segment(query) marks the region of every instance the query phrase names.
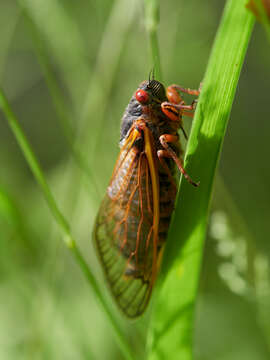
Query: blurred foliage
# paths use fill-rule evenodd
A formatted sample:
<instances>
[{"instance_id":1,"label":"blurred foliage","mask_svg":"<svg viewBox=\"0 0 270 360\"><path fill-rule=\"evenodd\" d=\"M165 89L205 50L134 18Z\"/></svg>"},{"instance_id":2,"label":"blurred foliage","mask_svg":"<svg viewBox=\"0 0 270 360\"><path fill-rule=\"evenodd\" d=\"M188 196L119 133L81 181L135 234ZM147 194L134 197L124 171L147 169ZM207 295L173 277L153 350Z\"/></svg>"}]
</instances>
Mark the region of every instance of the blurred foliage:
<instances>
[{"instance_id":1,"label":"blurred foliage","mask_svg":"<svg viewBox=\"0 0 270 360\"><path fill-rule=\"evenodd\" d=\"M45 170L47 179L62 210L72 225L72 231L97 278L103 283L103 279L91 241L92 226L100 200L108 182L118 151L119 127L121 115L131 95L139 83L149 75L150 64L143 19L143 2L79 0L75 2L64 0L53 1L29 0L21 1L0 0L0 81L22 126ZM122 358L112 336L110 328L78 268L60 242L60 237L47 206L1 113L0 120L0 359L118 359ZM257 26L253 35L241 76L220 163L220 173L227 191L217 181L213 202L213 211L224 211L233 230L241 238L244 230L234 209L239 213L255 246L251 248L251 259L258 253L264 255L260 268L263 274L268 272L269 255L270 175L267 140L270 129L268 100L270 77L270 51L263 28ZM195 331L196 360L230 360L269 359L269 330L257 319L269 320L269 292L263 292L263 306L258 309L256 302L229 287L219 276L222 260L215 250L217 240L210 231L206 245ZM159 37L163 79L166 84L177 83L187 87L196 88L202 79L224 3L211 0L207 2L170 0L161 3ZM72 121L74 142L84 156L93 176L90 181L77 164L59 122L59 116L47 85L46 76L38 59L36 37L29 23L29 18L37 30L54 77L66 112ZM148 318L148 314L138 321L138 326L119 318L139 359L143 357ZM93 180L99 189L93 191ZM110 299L104 284L104 294ZM190 127L188 118L185 127ZM234 234L229 237L235 242Z\"/></svg>"}]
</instances>

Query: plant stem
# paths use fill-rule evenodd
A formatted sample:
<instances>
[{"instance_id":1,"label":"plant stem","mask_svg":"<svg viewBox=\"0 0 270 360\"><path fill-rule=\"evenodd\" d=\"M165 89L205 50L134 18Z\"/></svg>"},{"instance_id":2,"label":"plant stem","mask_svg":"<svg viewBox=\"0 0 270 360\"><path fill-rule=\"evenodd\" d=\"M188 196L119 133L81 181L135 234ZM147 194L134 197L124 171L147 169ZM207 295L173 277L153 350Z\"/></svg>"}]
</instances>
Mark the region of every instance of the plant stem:
<instances>
[{"instance_id":1,"label":"plant stem","mask_svg":"<svg viewBox=\"0 0 270 360\"><path fill-rule=\"evenodd\" d=\"M159 0L145 0L145 23L146 29L148 33L150 46L150 50L152 59L152 63L154 74L156 79L162 81L162 77L160 59L160 55L158 41L158 37L157 33L159 22Z\"/></svg>"},{"instance_id":2,"label":"plant stem","mask_svg":"<svg viewBox=\"0 0 270 360\"><path fill-rule=\"evenodd\" d=\"M106 314L114 331L118 344L126 358L131 360L133 357L131 350L126 340L124 335L119 327L117 322L104 298L97 282L76 244L76 243L71 234L70 227L67 221L59 209L48 185L40 165L35 155L22 130L16 117L12 111L10 106L2 90L0 88L0 107L3 111L10 127L13 132L18 143L36 180L40 186L51 212L62 232L64 242L71 252L86 277L88 282L93 290L95 295Z\"/></svg>"}]
</instances>

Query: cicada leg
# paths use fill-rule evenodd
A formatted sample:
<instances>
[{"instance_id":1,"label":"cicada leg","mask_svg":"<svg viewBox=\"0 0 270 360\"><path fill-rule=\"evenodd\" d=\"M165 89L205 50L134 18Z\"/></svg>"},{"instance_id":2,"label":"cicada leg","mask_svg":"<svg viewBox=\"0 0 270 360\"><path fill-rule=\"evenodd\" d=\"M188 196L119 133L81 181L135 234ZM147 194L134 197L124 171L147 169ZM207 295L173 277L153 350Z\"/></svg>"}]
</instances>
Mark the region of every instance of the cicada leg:
<instances>
[{"instance_id":1,"label":"cicada leg","mask_svg":"<svg viewBox=\"0 0 270 360\"><path fill-rule=\"evenodd\" d=\"M161 135L159 139L161 144L167 152L166 155L171 157L175 162L178 168L183 175L187 180L188 182L197 187L200 184L195 182L191 179L191 178L187 173L184 168L181 161L176 154L169 144L170 143L174 143L178 142L178 135L164 134L162 135Z\"/></svg>"},{"instance_id":2,"label":"cicada leg","mask_svg":"<svg viewBox=\"0 0 270 360\"><path fill-rule=\"evenodd\" d=\"M192 95L199 95L200 91L200 90L185 89L177 86L178 85L172 85L167 88L167 97L169 101L167 102L163 102L161 105L163 112L173 121L177 121L179 118L179 114L188 116L193 117L193 113L189 113L188 111L194 111L196 107L197 101L198 100L193 100L193 102L189 105L185 104L185 102L182 98L178 91L182 90L186 90L185 92Z\"/></svg>"},{"instance_id":3,"label":"cicada leg","mask_svg":"<svg viewBox=\"0 0 270 360\"><path fill-rule=\"evenodd\" d=\"M198 96L200 92L200 87L199 90L195 90L187 88L184 88L178 85L173 84L167 88L166 93L167 97L169 101L161 103L161 108L164 114L172 121L176 122L181 129L183 133L185 138L187 139L187 135L183 127L182 122L182 116L193 117L193 113L196 107L197 100L195 100L189 105L185 104L185 102L179 93L182 92L192 95L196 95Z\"/></svg>"},{"instance_id":4,"label":"cicada leg","mask_svg":"<svg viewBox=\"0 0 270 360\"><path fill-rule=\"evenodd\" d=\"M182 92L191 95L199 96L199 95L201 91L202 83L201 83L199 88L198 90L196 89L184 88L178 85L174 84L170 85L167 89L166 92L168 100L173 103L178 104L180 103L182 99L179 93L180 92Z\"/></svg>"},{"instance_id":5,"label":"cicada leg","mask_svg":"<svg viewBox=\"0 0 270 360\"><path fill-rule=\"evenodd\" d=\"M184 102L182 101L181 105L180 103L179 105L168 102L164 102L161 104L161 108L164 114L172 121L176 122L181 129L185 138L186 139L187 139L187 135L183 127L182 122L182 118L183 112L180 107Z\"/></svg>"}]
</instances>

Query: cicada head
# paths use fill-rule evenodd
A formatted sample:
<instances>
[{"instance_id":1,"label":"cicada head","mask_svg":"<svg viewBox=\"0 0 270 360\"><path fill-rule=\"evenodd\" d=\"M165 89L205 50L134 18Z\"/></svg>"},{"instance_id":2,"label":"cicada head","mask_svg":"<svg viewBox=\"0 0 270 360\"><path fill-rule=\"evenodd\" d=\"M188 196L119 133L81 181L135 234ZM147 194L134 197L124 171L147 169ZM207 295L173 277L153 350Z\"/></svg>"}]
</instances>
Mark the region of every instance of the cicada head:
<instances>
[{"instance_id":1,"label":"cicada head","mask_svg":"<svg viewBox=\"0 0 270 360\"><path fill-rule=\"evenodd\" d=\"M164 87L163 84L158 81L154 79L146 81L145 81L141 83L138 89L135 94L135 97L138 102L143 105L146 105L157 102L160 103L167 100L166 96L166 92Z\"/></svg>"},{"instance_id":2,"label":"cicada head","mask_svg":"<svg viewBox=\"0 0 270 360\"><path fill-rule=\"evenodd\" d=\"M162 116L162 112L160 107L161 103L168 100L166 96L166 92L163 84L158 81L154 79L150 79L141 83L132 97L126 109L122 118L120 144L126 136L134 121L142 116L145 108L156 108L159 114Z\"/></svg>"}]
</instances>

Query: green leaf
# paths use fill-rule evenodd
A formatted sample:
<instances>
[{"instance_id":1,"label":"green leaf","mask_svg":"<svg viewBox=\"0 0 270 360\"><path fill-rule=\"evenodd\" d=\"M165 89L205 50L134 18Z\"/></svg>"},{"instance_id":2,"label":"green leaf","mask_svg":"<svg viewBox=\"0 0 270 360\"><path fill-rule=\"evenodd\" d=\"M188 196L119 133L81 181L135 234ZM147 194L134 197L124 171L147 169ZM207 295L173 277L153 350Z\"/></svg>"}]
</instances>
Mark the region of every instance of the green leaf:
<instances>
[{"instance_id":1,"label":"green leaf","mask_svg":"<svg viewBox=\"0 0 270 360\"><path fill-rule=\"evenodd\" d=\"M255 17L245 8L246 0L228 0L224 12L217 34L207 69L186 153L185 168L194 180L200 180L200 186L195 188L181 178L179 197L170 229L160 276L158 281L152 321L150 328L148 341L149 353L148 359L175 359L188 360L192 359L192 332L195 306L202 255L207 226L208 213L214 179L222 144L234 97L240 73L253 27Z\"/></svg>"}]
</instances>

